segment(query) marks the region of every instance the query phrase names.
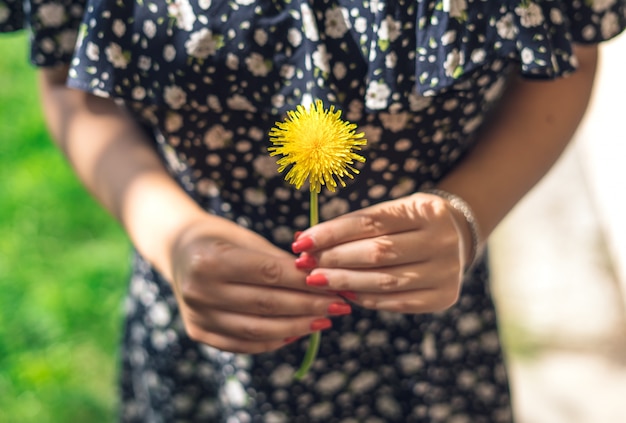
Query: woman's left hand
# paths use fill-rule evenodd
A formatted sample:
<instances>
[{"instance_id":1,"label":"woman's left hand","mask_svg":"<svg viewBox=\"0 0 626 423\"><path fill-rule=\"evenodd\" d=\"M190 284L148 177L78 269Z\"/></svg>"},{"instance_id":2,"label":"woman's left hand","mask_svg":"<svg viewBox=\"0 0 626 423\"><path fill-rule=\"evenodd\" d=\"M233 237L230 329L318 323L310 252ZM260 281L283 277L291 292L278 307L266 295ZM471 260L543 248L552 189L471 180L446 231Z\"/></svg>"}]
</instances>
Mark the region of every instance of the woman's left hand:
<instances>
[{"instance_id":1,"label":"woman's left hand","mask_svg":"<svg viewBox=\"0 0 626 423\"><path fill-rule=\"evenodd\" d=\"M307 279L307 284L324 290L337 291L345 297L366 308L404 313L424 313L441 311L452 306L458 299L464 270L471 242L467 221L446 200L434 195L419 193L407 197L378 204L316 225L300 234L293 246L294 252L302 254L296 262L297 267L313 269Z\"/></svg>"}]
</instances>

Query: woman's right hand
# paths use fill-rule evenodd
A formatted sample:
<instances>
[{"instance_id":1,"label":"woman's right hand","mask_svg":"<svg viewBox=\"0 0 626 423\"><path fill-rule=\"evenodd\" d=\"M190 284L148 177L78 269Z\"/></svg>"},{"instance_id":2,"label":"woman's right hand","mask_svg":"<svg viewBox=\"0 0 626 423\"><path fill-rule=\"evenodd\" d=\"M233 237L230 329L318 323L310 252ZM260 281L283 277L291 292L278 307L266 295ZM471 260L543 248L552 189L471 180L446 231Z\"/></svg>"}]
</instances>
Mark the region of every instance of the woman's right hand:
<instances>
[{"instance_id":1,"label":"woman's right hand","mask_svg":"<svg viewBox=\"0 0 626 423\"><path fill-rule=\"evenodd\" d=\"M261 353L278 349L300 337L332 326L328 316L350 313L350 306L336 295L308 289L305 280L308 272L294 267L294 256L278 248L260 236L228 221L221 222L217 231L214 216L205 221L188 227L172 248L172 283L187 333L193 339L222 350L239 353Z\"/></svg>"},{"instance_id":2,"label":"woman's right hand","mask_svg":"<svg viewBox=\"0 0 626 423\"><path fill-rule=\"evenodd\" d=\"M328 315L349 313L349 307L337 296L323 292L308 291L305 281L306 273L294 267L295 256L281 250L259 236L229 221L207 214L187 194L166 170L151 141L128 113L111 99L98 97L79 90L70 89L65 85L68 69L64 67L42 69L40 73L41 92L47 122L56 143L68 158L80 179L109 212L121 222L138 251L172 283L186 329L191 338L226 351L246 353L258 353L278 349L294 338L329 327Z\"/></svg>"}]
</instances>

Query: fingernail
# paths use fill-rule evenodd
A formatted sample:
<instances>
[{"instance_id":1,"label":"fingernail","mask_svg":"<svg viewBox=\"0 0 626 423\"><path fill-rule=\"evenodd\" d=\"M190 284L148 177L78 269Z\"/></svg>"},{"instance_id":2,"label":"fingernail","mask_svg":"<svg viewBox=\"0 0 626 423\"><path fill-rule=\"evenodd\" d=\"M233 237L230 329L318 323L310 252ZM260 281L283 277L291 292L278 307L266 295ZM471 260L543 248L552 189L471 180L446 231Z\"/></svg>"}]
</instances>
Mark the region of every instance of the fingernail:
<instances>
[{"instance_id":1,"label":"fingernail","mask_svg":"<svg viewBox=\"0 0 626 423\"><path fill-rule=\"evenodd\" d=\"M296 341L302 337L298 336L291 336L293 337L288 337L284 339L284 342L287 343L291 343Z\"/></svg>"},{"instance_id":2,"label":"fingernail","mask_svg":"<svg viewBox=\"0 0 626 423\"><path fill-rule=\"evenodd\" d=\"M311 269L317 266L317 262L315 258L315 257L312 256L307 254L304 254L295 260L295 264L298 269Z\"/></svg>"},{"instance_id":3,"label":"fingernail","mask_svg":"<svg viewBox=\"0 0 626 423\"><path fill-rule=\"evenodd\" d=\"M331 320L326 318L322 318L313 321L310 326L310 330L315 332L330 328L332 324Z\"/></svg>"},{"instance_id":4,"label":"fingernail","mask_svg":"<svg viewBox=\"0 0 626 423\"><path fill-rule=\"evenodd\" d=\"M297 240L302 233L304 231L296 231L294 234L294 241L298 241Z\"/></svg>"},{"instance_id":5,"label":"fingernail","mask_svg":"<svg viewBox=\"0 0 626 423\"><path fill-rule=\"evenodd\" d=\"M346 315L351 313L352 309L350 305L345 303L341 303L337 302L339 303L333 303L329 305L327 310L328 314L337 316L342 315Z\"/></svg>"},{"instance_id":6,"label":"fingernail","mask_svg":"<svg viewBox=\"0 0 626 423\"><path fill-rule=\"evenodd\" d=\"M297 254L305 251L313 247L314 243L313 244L313 239L309 237L305 237L303 238L298 240L292 243L292 249L293 253Z\"/></svg>"},{"instance_id":7,"label":"fingernail","mask_svg":"<svg viewBox=\"0 0 626 423\"><path fill-rule=\"evenodd\" d=\"M327 277L323 274L316 274L312 275L308 275L306 278L306 284L310 286L316 286L314 287L324 286L328 285L328 281Z\"/></svg>"},{"instance_id":8,"label":"fingernail","mask_svg":"<svg viewBox=\"0 0 626 423\"><path fill-rule=\"evenodd\" d=\"M357 300L357 295L355 292L351 291L337 291L337 294L349 300L353 300L353 301Z\"/></svg>"}]
</instances>

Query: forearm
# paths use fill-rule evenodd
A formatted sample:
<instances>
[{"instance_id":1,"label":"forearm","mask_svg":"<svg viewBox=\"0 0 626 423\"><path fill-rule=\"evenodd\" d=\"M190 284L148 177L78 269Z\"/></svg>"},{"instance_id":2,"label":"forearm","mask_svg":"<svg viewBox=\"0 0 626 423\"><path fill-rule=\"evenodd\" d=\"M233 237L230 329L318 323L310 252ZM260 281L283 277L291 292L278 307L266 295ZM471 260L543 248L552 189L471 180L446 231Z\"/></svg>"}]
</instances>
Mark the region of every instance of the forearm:
<instances>
[{"instance_id":1,"label":"forearm","mask_svg":"<svg viewBox=\"0 0 626 423\"><path fill-rule=\"evenodd\" d=\"M42 98L46 119L54 140L67 157L80 179L93 195L122 223L137 249L169 278L169 251L186 225L190 225L204 213L184 192L169 175L145 135L125 112L110 100L96 97L86 93L66 88L63 83L63 70L42 70L40 80Z\"/></svg>"},{"instance_id":2,"label":"forearm","mask_svg":"<svg viewBox=\"0 0 626 423\"><path fill-rule=\"evenodd\" d=\"M580 62L579 70L571 76L553 81L528 81L516 80L507 91L495 115L491 119L476 146L460 165L439 184L439 188L457 194L470 204L476 216L484 240L515 205L549 170L564 150L582 119L590 97L596 68L597 52L596 47L586 47L575 50Z\"/></svg>"}]
</instances>

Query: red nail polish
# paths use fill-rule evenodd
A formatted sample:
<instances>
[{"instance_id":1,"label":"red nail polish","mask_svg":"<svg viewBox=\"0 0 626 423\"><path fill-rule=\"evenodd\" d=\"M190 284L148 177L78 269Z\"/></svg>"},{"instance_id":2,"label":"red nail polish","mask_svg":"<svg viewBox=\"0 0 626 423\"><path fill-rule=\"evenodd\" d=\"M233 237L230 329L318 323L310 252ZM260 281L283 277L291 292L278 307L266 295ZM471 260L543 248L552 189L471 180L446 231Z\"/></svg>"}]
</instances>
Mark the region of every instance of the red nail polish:
<instances>
[{"instance_id":1,"label":"red nail polish","mask_svg":"<svg viewBox=\"0 0 626 423\"><path fill-rule=\"evenodd\" d=\"M329 305L327 310L330 315L336 315L334 316L345 315L349 314L353 311L350 305L345 303L333 303Z\"/></svg>"},{"instance_id":2,"label":"red nail polish","mask_svg":"<svg viewBox=\"0 0 626 423\"><path fill-rule=\"evenodd\" d=\"M304 254L295 260L295 264L298 269L311 269L317 266L317 262L315 258L313 256L306 254Z\"/></svg>"},{"instance_id":3,"label":"red nail polish","mask_svg":"<svg viewBox=\"0 0 626 423\"><path fill-rule=\"evenodd\" d=\"M284 342L287 343L291 343L296 341L302 337L298 336L291 336L293 337L288 337L284 339Z\"/></svg>"},{"instance_id":4,"label":"red nail polish","mask_svg":"<svg viewBox=\"0 0 626 423\"><path fill-rule=\"evenodd\" d=\"M297 254L305 251L313 247L314 243L313 244L313 239L309 237L305 237L303 238L298 240L293 243L292 244L292 249L293 253Z\"/></svg>"},{"instance_id":5,"label":"red nail polish","mask_svg":"<svg viewBox=\"0 0 626 423\"><path fill-rule=\"evenodd\" d=\"M297 241L297 240L303 232L304 231L296 231L294 234L294 242Z\"/></svg>"},{"instance_id":6,"label":"red nail polish","mask_svg":"<svg viewBox=\"0 0 626 423\"><path fill-rule=\"evenodd\" d=\"M328 285L328 281L327 277L323 274L313 274L315 275L310 275L306 277L306 284L310 286L321 287L319 286L324 286Z\"/></svg>"},{"instance_id":7,"label":"red nail polish","mask_svg":"<svg viewBox=\"0 0 626 423\"><path fill-rule=\"evenodd\" d=\"M331 320L326 318L322 318L313 321L310 326L310 330L315 332L330 328L332 324Z\"/></svg>"},{"instance_id":8,"label":"red nail polish","mask_svg":"<svg viewBox=\"0 0 626 423\"><path fill-rule=\"evenodd\" d=\"M349 300L355 301L356 299L357 301L357 295L355 292L351 291L337 291L337 294Z\"/></svg>"}]
</instances>

